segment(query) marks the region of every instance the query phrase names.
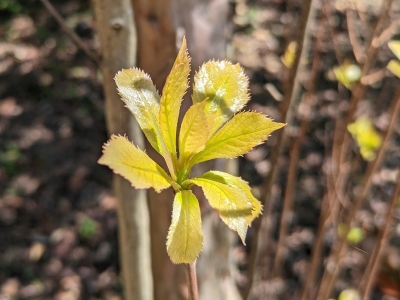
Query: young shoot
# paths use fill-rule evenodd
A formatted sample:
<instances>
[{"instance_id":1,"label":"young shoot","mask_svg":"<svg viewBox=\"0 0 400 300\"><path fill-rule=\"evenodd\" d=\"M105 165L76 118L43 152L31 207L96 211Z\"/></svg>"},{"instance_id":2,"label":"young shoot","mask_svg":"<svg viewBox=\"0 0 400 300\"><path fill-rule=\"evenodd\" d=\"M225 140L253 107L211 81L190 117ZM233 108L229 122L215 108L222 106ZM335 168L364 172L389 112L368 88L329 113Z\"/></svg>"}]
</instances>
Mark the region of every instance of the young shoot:
<instances>
[{"instance_id":1,"label":"young shoot","mask_svg":"<svg viewBox=\"0 0 400 300\"><path fill-rule=\"evenodd\" d=\"M177 131L178 117L183 97L187 90L190 70L190 60L184 38L181 48L163 89L161 98L147 73L135 68L123 70L116 75L115 80L122 100L135 117L152 147L164 157L168 170L164 170L143 151L132 144L125 136L113 135L105 145L99 163L108 166L116 173L124 177L136 188L153 188L158 192L171 186L175 192L172 219L167 239L167 251L173 263L193 263L201 251L203 244L203 233L201 227L201 214L198 200L191 190L192 185L200 186L212 207L217 210L223 222L238 233L244 244L247 229L255 218L260 215L262 208L260 203L252 194L249 185L239 177L218 171L210 171L198 177L190 178L191 169L196 164L218 158L233 158L243 155L266 140L271 133L285 125L274 121L261 113L248 111L239 112L249 100L248 87L248 79L239 65L224 61L210 61L202 65L194 78L192 105L184 116L179 133Z\"/></svg>"}]
</instances>

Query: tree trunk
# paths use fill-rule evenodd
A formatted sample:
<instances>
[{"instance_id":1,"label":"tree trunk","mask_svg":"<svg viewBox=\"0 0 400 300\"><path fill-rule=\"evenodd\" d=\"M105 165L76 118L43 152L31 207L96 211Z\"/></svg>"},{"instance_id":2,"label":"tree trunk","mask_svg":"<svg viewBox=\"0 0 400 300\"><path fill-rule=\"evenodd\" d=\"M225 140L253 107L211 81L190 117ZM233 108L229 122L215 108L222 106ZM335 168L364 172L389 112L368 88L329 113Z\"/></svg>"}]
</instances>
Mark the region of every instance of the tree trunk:
<instances>
[{"instance_id":1,"label":"tree trunk","mask_svg":"<svg viewBox=\"0 0 400 300\"><path fill-rule=\"evenodd\" d=\"M101 68L104 84L106 122L109 134L126 134L133 143L144 149L144 139L139 127L133 117L124 106L119 96L113 79L116 73L123 68L133 67L136 63L136 55L137 43L133 12L130 0L93 0L92 2L97 23L97 30L101 45ZM149 226L149 215L146 192L145 190L137 190L130 186L129 182L119 176L114 176L113 181L114 193L118 201L118 207L120 260L124 289L124 300L153 300L153 285L151 269Z\"/></svg>"},{"instance_id":2,"label":"tree trunk","mask_svg":"<svg viewBox=\"0 0 400 300\"><path fill-rule=\"evenodd\" d=\"M232 8L229 0L174 0L174 11L176 24L179 35L186 35L189 51L192 57L191 63L192 67L192 76L204 62L214 59L226 59L227 45L232 35L230 20ZM230 258L230 252L238 236L224 224L220 219L217 212L211 208L200 192L196 194L201 202L202 214L202 226L204 233L204 246L197 263L197 269L200 293L200 299L227 300L236 300L241 299L233 276L234 266ZM237 173L237 160L218 160L195 166L192 176L200 175L211 169L216 169L229 172L233 174ZM183 112L191 105L191 98L187 97L183 105Z\"/></svg>"},{"instance_id":3,"label":"tree trunk","mask_svg":"<svg viewBox=\"0 0 400 300\"><path fill-rule=\"evenodd\" d=\"M132 0L134 8L138 35L138 66L150 75L159 92L161 92L174 61L177 53L175 30L173 22L171 4L169 0ZM148 191L148 204L150 209L151 239L151 248L152 266L154 286L154 299L161 300L174 300L185 299L181 289L177 288L185 284L185 275L181 266L172 264L166 252L166 238L171 219L172 211L173 194L170 188L160 194L155 193L153 189ZM147 145L147 153L162 166L165 168L165 162L157 152L149 145Z\"/></svg>"}]
</instances>

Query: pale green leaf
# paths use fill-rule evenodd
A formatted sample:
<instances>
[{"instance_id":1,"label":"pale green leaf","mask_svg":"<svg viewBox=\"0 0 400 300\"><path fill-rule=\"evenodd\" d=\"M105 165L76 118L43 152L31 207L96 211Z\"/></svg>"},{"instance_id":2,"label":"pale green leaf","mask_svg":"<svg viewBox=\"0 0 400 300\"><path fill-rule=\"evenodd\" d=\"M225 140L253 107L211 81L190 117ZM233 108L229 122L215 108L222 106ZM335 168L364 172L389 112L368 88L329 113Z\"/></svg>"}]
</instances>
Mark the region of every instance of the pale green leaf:
<instances>
[{"instance_id":1,"label":"pale green leaf","mask_svg":"<svg viewBox=\"0 0 400 300\"><path fill-rule=\"evenodd\" d=\"M288 46L284 53L285 54L281 56L281 59L285 66L290 69L292 66L295 60L297 48L297 44L295 41L291 41Z\"/></svg>"},{"instance_id":2,"label":"pale green leaf","mask_svg":"<svg viewBox=\"0 0 400 300\"><path fill-rule=\"evenodd\" d=\"M148 74L138 69L134 68L132 69L124 69L116 74L115 79L121 99L124 101L127 107L135 117L151 145L161 154L162 150L160 146L160 135L161 133L159 127L160 97Z\"/></svg>"},{"instance_id":3,"label":"pale green leaf","mask_svg":"<svg viewBox=\"0 0 400 300\"><path fill-rule=\"evenodd\" d=\"M390 49L399 60L400 60L400 40L393 40L388 43L388 46Z\"/></svg>"},{"instance_id":4,"label":"pale green leaf","mask_svg":"<svg viewBox=\"0 0 400 300\"><path fill-rule=\"evenodd\" d=\"M400 78L400 61L392 59L388 64L387 67L388 71L389 70L396 76L399 78Z\"/></svg>"},{"instance_id":5,"label":"pale green leaf","mask_svg":"<svg viewBox=\"0 0 400 300\"><path fill-rule=\"evenodd\" d=\"M183 97L188 87L188 78L190 71L190 59L186 47L186 39L184 38L181 47L171 71L167 78L166 82L163 89L160 105L161 106L160 113L160 123L161 129L168 151L174 156L176 156L176 150L177 126L180 108Z\"/></svg>"},{"instance_id":6,"label":"pale green leaf","mask_svg":"<svg viewBox=\"0 0 400 300\"><path fill-rule=\"evenodd\" d=\"M352 123L347 126L348 130L356 141L360 149L360 153L365 160L373 160L375 157L375 153L380 147L382 143L382 138L373 125L372 120L364 116L360 116L356 121Z\"/></svg>"},{"instance_id":7,"label":"pale green leaf","mask_svg":"<svg viewBox=\"0 0 400 300\"><path fill-rule=\"evenodd\" d=\"M361 297L359 292L355 289L344 289L339 295L338 300L361 300Z\"/></svg>"},{"instance_id":8,"label":"pale green leaf","mask_svg":"<svg viewBox=\"0 0 400 300\"><path fill-rule=\"evenodd\" d=\"M250 200L252 205L252 214L246 219L249 226L253 220L260 215L262 210L262 206L259 200L254 197L251 191L251 189L247 182L240 178L224 172L218 171L210 171L200 176L203 178L209 179L225 184L243 191Z\"/></svg>"},{"instance_id":9,"label":"pale green leaf","mask_svg":"<svg viewBox=\"0 0 400 300\"><path fill-rule=\"evenodd\" d=\"M206 113L215 113L215 119L212 130L212 134L214 132L237 112L242 109L249 99L248 88L248 80L242 68L237 64L233 65L232 63L225 61L209 61L201 66L200 70L196 74L194 78L193 97L193 103L195 104L200 102L207 98Z\"/></svg>"},{"instance_id":10,"label":"pale green leaf","mask_svg":"<svg viewBox=\"0 0 400 300\"><path fill-rule=\"evenodd\" d=\"M233 158L244 154L251 150L255 146L265 141L272 132L286 125L285 124L276 122L262 114L254 112L243 112L237 114L209 139L205 146L205 149L195 155L191 161L192 164L194 164L217 158Z\"/></svg>"},{"instance_id":11,"label":"pale green leaf","mask_svg":"<svg viewBox=\"0 0 400 300\"><path fill-rule=\"evenodd\" d=\"M210 134L210 130L207 124L207 118L204 109L206 103L204 101L193 105L192 105L186 113L183 119L180 131L179 140L179 147L180 157L184 160L188 158L193 154L203 149L205 144L208 139Z\"/></svg>"},{"instance_id":12,"label":"pale green leaf","mask_svg":"<svg viewBox=\"0 0 400 300\"><path fill-rule=\"evenodd\" d=\"M251 192L251 189L247 182L238 177L232 175L224 172L216 171L211 171L206 173L201 176L203 178L209 179L229 186L241 191L247 196L251 203L252 209L250 215L247 211L229 212L220 212L220 217L226 224L230 224L229 227L238 232L244 244L245 244L245 238L248 227L249 227L254 219L259 216L262 210L262 206L260 202L255 198Z\"/></svg>"},{"instance_id":13,"label":"pale green leaf","mask_svg":"<svg viewBox=\"0 0 400 300\"><path fill-rule=\"evenodd\" d=\"M360 79L361 75L361 71L360 66L346 62L339 66L334 66L333 71L337 80L346 87L346 88L351 89L354 83Z\"/></svg>"},{"instance_id":14,"label":"pale green leaf","mask_svg":"<svg viewBox=\"0 0 400 300\"><path fill-rule=\"evenodd\" d=\"M233 186L210 179L201 177L198 177L193 179L187 180L191 183L200 186L202 189L211 206L218 211L222 220L233 230L237 231L244 244L247 230L249 224L248 220L252 219L253 207L252 200L247 196L245 192Z\"/></svg>"},{"instance_id":15,"label":"pale green leaf","mask_svg":"<svg viewBox=\"0 0 400 300\"><path fill-rule=\"evenodd\" d=\"M195 261L201 251L203 243L203 234L201 226L201 214L198 200L190 190L184 190L179 192L175 196L173 206L172 221L169 230L167 240L167 252L172 262L176 264L181 263L191 263Z\"/></svg>"},{"instance_id":16,"label":"pale green leaf","mask_svg":"<svg viewBox=\"0 0 400 300\"><path fill-rule=\"evenodd\" d=\"M135 188L148 188L153 187L158 192L163 189L168 188L171 184L171 179L161 167L155 162L144 152L133 145L128 141L126 137L120 136L112 135L110 140L104 144L102 157L99 159L98 163L110 167L115 173L120 175L127 179Z\"/></svg>"}]
</instances>

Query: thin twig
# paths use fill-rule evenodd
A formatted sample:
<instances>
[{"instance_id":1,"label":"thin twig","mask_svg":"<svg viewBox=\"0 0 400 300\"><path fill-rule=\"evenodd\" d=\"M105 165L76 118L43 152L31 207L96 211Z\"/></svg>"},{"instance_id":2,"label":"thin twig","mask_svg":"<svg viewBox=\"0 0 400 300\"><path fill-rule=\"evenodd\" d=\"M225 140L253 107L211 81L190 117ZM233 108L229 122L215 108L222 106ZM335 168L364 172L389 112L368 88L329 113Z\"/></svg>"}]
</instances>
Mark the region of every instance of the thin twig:
<instances>
[{"instance_id":1,"label":"thin twig","mask_svg":"<svg viewBox=\"0 0 400 300\"><path fill-rule=\"evenodd\" d=\"M304 115L300 127L300 132L293 144L290 154L289 170L286 183L285 194L283 202L283 208L280 223L280 228L275 260L274 259L273 276L277 277L281 276L283 255L285 247L284 242L285 241L290 222L289 217L292 213L294 198L294 194L296 187L296 181L298 169L298 164L301 147L308 128L310 113L306 112L307 115ZM304 97L304 106L308 106L304 109L309 111L314 101L316 85L318 81L318 75L320 66L321 54L321 47L320 42L323 35L324 26L320 25L315 43L315 53L313 59L310 82L308 86L308 90Z\"/></svg>"},{"instance_id":2,"label":"thin twig","mask_svg":"<svg viewBox=\"0 0 400 300\"><path fill-rule=\"evenodd\" d=\"M197 300L199 299L198 292L198 288L196 272L196 262L189 264L184 264L185 268L185 270L188 286L189 296L189 300Z\"/></svg>"},{"instance_id":3,"label":"thin twig","mask_svg":"<svg viewBox=\"0 0 400 300\"><path fill-rule=\"evenodd\" d=\"M342 235L338 237L333 247L329 260L335 265L333 270L325 270L321 283L317 300L323 300L328 299L332 291L334 283L335 283L341 269L340 260L341 255L346 251L348 243L346 238L348 231L355 216L361 207L364 200L368 195L372 182L372 177L381 166L385 153L391 139L400 111L400 87L399 87L392 102L392 107L388 110L392 112L390 124L384 135L382 146L377 152L377 156L375 160L369 163L364 178L363 187L362 192L357 195L352 208L349 212L344 223L344 231Z\"/></svg>"},{"instance_id":4,"label":"thin twig","mask_svg":"<svg viewBox=\"0 0 400 300\"><path fill-rule=\"evenodd\" d=\"M283 256L284 258L285 242L290 222L289 218L292 213L294 194L296 187L296 181L298 169L298 163L300 151L301 146L307 131L308 124L308 120L303 120L301 124L300 133L297 137L294 143L290 152L290 160L288 176L286 181L285 196L283 202L283 209L280 222L280 227L277 247L276 248L276 256L274 260L273 275L275 277L281 277L282 266Z\"/></svg>"},{"instance_id":5,"label":"thin twig","mask_svg":"<svg viewBox=\"0 0 400 300\"><path fill-rule=\"evenodd\" d=\"M355 21L356 15L356 11L350 8L349 8L347 9L346 10L346 15L348 31L351 47L352 45L354 55L358 63L362 64L365 60L365 51L363 48L362 44L357 35L356 30Z\"/></svg>"},{"instance_id":6,"label":"thin twig","mask_svg":"<svg viewBox=\"0 0 400 300\"><path fill-rule=\"evenodd\" d=\"M376 256L379 252L379 245L382 238L383 237L380 237L377 242L372 255L370 258L362 279L360 282L360 286L362 284L363 289L367 286L367 282L373 281L373 278L371 278L372 274L371 273L373 266L378 258ZM393 131L395 126L396 126L398 118L400 111L400 86L396 95L397 99L395 98L388 112L392 112L392 115L390 124L387 130L389 136ZM365 290L365 295L368 295L366 288ZM390 220L387 217L386 220Z\"/></svg>"},{"instance_id":7,"label":"thin twig","mask_svg":"<svg viewBox=\"0 0 400 300\"><path fill-rule=\"evenodd\" d=\"M330 23L330 20L332 12L332 1L330 0L324 0L322 4L322 11L327 21L329 33L331 37L332 44L333 50L334 48L335 55L339 65L343 64L343 58L339 49L338 50L338 46L337 40L333 27Z\"/></svg>"},{"instance_id":8,"label":"thin twig","mask_svg":"<svg viewBox=\"0 0 400 300\"><path fill-rule=\"evenodd\" d=\"M388 244L388 240L393 221L394 214L396 209L400 192L400 175L398 176L397 183L390 202L388 211L385 219L386 223L384 228L381 232L377 241L373 252L377 254L370 258L367 269L371 270L367 273L364 273L364 276L367 276L366 281L365 287L363 295L363 300L367 300L370 299L370 295L373 285L375 281L380 267L380 263L385 250ZM399 174L400 174L400 168L398 169Z\"/></svg>"},{"instance_id":9,"label":"thin twig","mask_svg":"<svg viewBox=\"0 0 400 300\"><path fill-rule=\"evenodd\" d=\"M59 13L51 3L47 0L40 0L40 1L61 27L65 32L76 44L82 51L84 51L87 56L91 59L98 65L100 64L100 57L87 47L87 46L77 34L66 25L65 21Z\"/></svg>"},{"instance_id":10,"label":"thin twig","mask_svg":"<svg viewBox=\"0 0 400 300\"><path fill-rule=\"evenodd\" d=\"M296 96L294 92L298 83L300 61L304 54L304 45L307 38L308 40L307 30L311 17L309 17L315 15L310 13L315 10L315 6L312 5L314 0L304 0L302 4L302 10L299 22L297 40L298 47L296 52L294 64L290 70L288 81L288 89L283 98L280 109L282 119L286 121L288 116L289 108L293 102ZM272 168L266 177L263 184L263 189L261 197L261 201L266 209L265 215L267 218L271 216L272 208L272 204L270 200L271 190L277 171L278 159L281 149L282 142L283 140L284 130L279 130L277 136L277 142L272 151L271 156L271 162ZM255 232L248 263L249 269L248 277L249 281L247 286L243 293L243 298L248 299L254 279L257 262L260 254L258 250L259 240L264 238L270 233L261 234L261 227L263 218L257 218L253 224Z\"/></svg>"},{"instance_id":11,"label":"thin twig","mask_svg":"<svg viewBox=\"0 0 400 300\"><path fill-rule=\"evenodd\" d=\"M328 218L328 196L325 196L321 204L321 211L318 226L318 230L315 243L313 249L309 268L307 271L306 281L305 281L301 295L301 300L308 300L313 298L310 298L311 288L312 290L312 284L315 280L318 269L320 267L321 257L323 246L324 236L328 223L329 225Z\"/></svg>"},{"instance_id":12,"label":"thin twig","mask_svg":"<svg viewBox=\"0 0 400 300\"><path fill-rule=\"evenodd\" d=\"M346 130L347 126L352 120L356 111L359 102L363 97L366 91L367 86L358 81L352 90L352 96L350 100L349 107L345 122L343 122L343 126L339 127L341 135L344 138L340 144L342 149L340 155L338 162L339 162L339 166L343 164L347 156L350 140L351 140L350 135ZM374 38L379 36L382 31L383 23L387 22L387 17L392 5L393 0L387 0L382 3L382 8L381 13L377 22L366 53L366 58L365 62L362 67L361 77L366 76L369 72L375 62L378 49L373 43Z\"/></svg>"}]
</instances>

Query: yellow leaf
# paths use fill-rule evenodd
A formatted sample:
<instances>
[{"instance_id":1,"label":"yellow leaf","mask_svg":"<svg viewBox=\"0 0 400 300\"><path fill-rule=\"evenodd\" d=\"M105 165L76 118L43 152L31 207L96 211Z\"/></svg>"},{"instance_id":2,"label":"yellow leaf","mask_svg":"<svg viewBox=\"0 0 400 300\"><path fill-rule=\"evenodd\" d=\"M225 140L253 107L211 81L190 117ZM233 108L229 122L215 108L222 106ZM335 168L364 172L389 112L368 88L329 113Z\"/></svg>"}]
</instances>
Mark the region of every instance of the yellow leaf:
<instances>
[{"instance_id":1,"label":"yellow leaf","mask_svg":"<svg viewBox=\"0 0 400 300\"><path fill-rule=\"evenodd\" d=\"M110 167L115 173L120 175L127 179L135 188L148 188L153 187L158 192L163 189L168 188L171 184L171 179L161 167L155 162L144 152L133 145L128 141L126 137L120 136L112 135L110 140L103 146L103 154L97 163Z\"/></svg>"},{"instance_id":2,"label":"yellow leaf","mask_svg":"<svg viewBox=\"0 0 400 300\"><path fill-rule=\"evenodd\" d=\"M259 200L254 197L251 191L251 189L247 182L240 178L224 172L218 171L210 171L202 175L203 178L211 179L218 182L225 184L243 191L250 200L252 205L252 215L247 218L248 224L249 226L253 220L260 215L262 210L262 206Z\"/></svg>"},{"instance_id":3,"label":"yellow leaf","mask_svg":"<svg viewBox=\"0 0 400 300\"><path fill-rule=\"evenodd\" d=\"M354 83L360 79L361 75L361 70L359 66L354 64L351 64L347 62L346 62L339 66L334 66L333 71L337 80L346 87L346 88L351 89Z\"/></svg>"},{"instance_id":4,"label":"yellow leaf","mask_svg":"<svg viewBox=\"0 0 400 300\"><path fill-rule=\"evenodd\" d=\"M252 219L253 205L251 199L247 196L245 192L235 187L202 176L188 180L189 182L200 186L203 190L205 196L208 200L211 206L218 211L222 220L233 230L237 231L244 244L247 229L249 225L248 220ZM205 175L211 178L214 177L211 175Z\"/></svg>"},{"instance_id":5,"label":"yellow leaf","mask_svg":"<svg viewBox=\"0 0 400 300\"><path fill-rule=\"evenodd\" d=\"M195 261L201 251L203 244L203 234L201 226L201 214L198 200L190 190L184 190L179 192L175 196L173 206L172 221L169 230L167 240L167 252L172 262L176 264L181 263L191 263Z\"/></svg>"},{"instance_id":6,"label":"yellow leaf","mask_svg":"<svg viewBox=\"0 0 400 300\"><path fill-rule=\"evenodd\" d=\"M388 46L390 49L399 60L400 58L400 40L393 40L388 43Z\"/></svg>"},{"instance_id":7,"label":"yellow leaf","mask_svg":"<svg viewBox=\"0 0 400 300\"><path fill-rule=\"evenodd\" d=\"M393 59L388 63L387 68L389 70L396 76L399 78L400 78L400 62L396 60Z\"/></svg>"},{"instance_id":8,"label":"yellow leaf","mask_svg":"<svg viewBox=\"0 0 400 300\"><path fill-rule=\"evenodd\" d=\"M171 71L167 78L166 82L163 89L160 105L161 106L160 113L160 123L161 129L168 151L176 158L176 148L177 126L180 108L183 97L188 87L188 78L190 71L190 59L186 47L186 39L184 38L181 47Z\"/></svg>"},{"instance_id":9,"label":"yellow leaf","mask_svg":"<svg viewBox=\"0 0 400 300\"><path fill-rule=\"evenodd\" d=\"M361 116L354 122L348 125L347 129L351 133L353 137L356 141L360 149L360 153L365 160L373 160L375 157L375 153L380 147L382 143L382 139L378 132L376 131L371 119L364 116Z\"/></svg>"},{"instance_id":10,"label":"yellow leaf","mask_svg":"<svg viewBox=\"0 0 400 300\"><path fill-rule=\"evenodd\" d=\"M173 179L175 179L175 171L173 158L169 151L166 143L163 137L159 124L159 116L160 112L159 95L149 76L149 75L138 69L134 68L135 69L128 69L118 72L115 78L121 98L135 117L148 140L155 150L159 152L164 158Z\"/></svg>"},{"instance_id":11,"label":"yellow leaf","mask_svg":"<svg viewBox=\"0 0 400 300\"><path fill-rule=\"evenodd\" d=\"M121 99L124 101L127 107L135 117L151 145L161 154L162 150L160 146L160 142L159 115L160 107L159 103L160 99L158 93L149 76L149 75L138 69L135 68L131 69L125 69L117 73L115 79Z\"/></svg>"},{"instance_id":12,"label":"yellow leaf","mask_svg":"<svg viewBox=\"0 0 400 300\"><path fill-rule=\"evenodd\" d=\"M207 98L207 104L205 108L207 114L215 112L215 119L211 133L214 132L237 112L242 109L249 99L248 88L248 79L239 64L234 65L226 61L209 61L201 66L200 70L196 74L194 78L193 97L192 97L194 105L195 104L200 102Z\"/></svg>"},{"instance_id":13,"label":"yellow leaf","mask_svg":"<svg viewBox=\"0 0 400 300\"><path fill-rule=\"evenodd\" d=\"M204 109L206 103L204 101L191 106L186 113L183 119L180 131L179 140L179 145L180 159L184 160L190 157L192 154L197 152L203 148L205 144L208 139L210 130L207 125L206 116Z\"/></svg>"},{"instance_id":14,"label":"yellow leaf","mask_svg":"<svg viewBox=\"0 0 400 300\"><path fill-rule=\"evenodd\" d=\"M224 172L216 171L210 171L202 175L202 179L203 178L209 179L229 186L237 189L243 192L251 202L252 209L250 215L246 211L240 212L232 212L228 213L220 212L221 219L227 224L231 224L231 228L238 232L244 244L245 244L245 238L247 229L251 224L254 219L259 216L262 210L262 206L260 202L253 195L250 187L247 182L238 177L232 175Z\"/></svg>"},{"instance_id":15,"label":"yellow leaf","mask_svg":"<svg viewBox=\"0 0 400 300\"><path fill-rule=\"evenodd\" d=\"M291 41L288 46L284 53L285 54L281 56L281 59L285 66L290 69L292 66L295 60L297 48L297 44L295 41Z\"/></svg>"},{"instance_id":16,"label":"yellow leaf","mask_svg":"<svg viewBox=\"0 0 400 300\"><path fill-rule=\"evenodd\" d=\"M251 150L255 146L265 141L270 134L274 131L285 126L285 124L276 122L262 114L254 112L243 112L237 114L209 139L205 146L205 149L195 155L191 161L192 165L201 162L217 158L233 158L244 154Z\"/></svg>"}]
</instances>

